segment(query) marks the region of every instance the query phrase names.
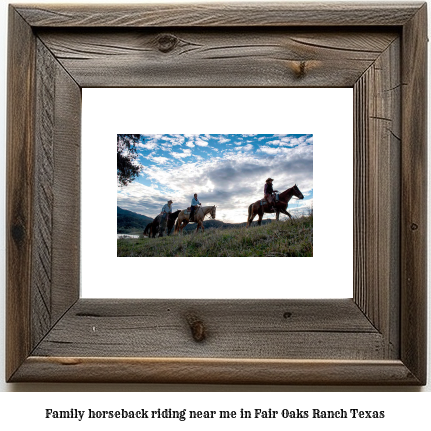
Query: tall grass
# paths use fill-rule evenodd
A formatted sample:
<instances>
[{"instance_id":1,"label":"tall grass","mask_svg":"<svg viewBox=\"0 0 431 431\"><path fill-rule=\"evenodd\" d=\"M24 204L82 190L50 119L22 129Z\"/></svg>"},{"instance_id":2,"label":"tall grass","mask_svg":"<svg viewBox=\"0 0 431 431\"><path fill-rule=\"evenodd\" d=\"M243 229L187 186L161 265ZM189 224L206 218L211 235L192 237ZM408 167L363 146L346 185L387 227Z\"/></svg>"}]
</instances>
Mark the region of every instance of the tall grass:
<instances>
[{"instance_id":1,"label":"tall grass","mask_svg":"<svg viewBox=\"0 0 431 431\"><path fill-rule=\"evenodd\" d=\"M313 217L310 215L286 221L273 222L263 226L244 227L228 229L208 229L203 233L158 238L122 239L117 240L117 256L122 257L249 257L311 257L313 253Z\"/></svg>"}]
</instances>

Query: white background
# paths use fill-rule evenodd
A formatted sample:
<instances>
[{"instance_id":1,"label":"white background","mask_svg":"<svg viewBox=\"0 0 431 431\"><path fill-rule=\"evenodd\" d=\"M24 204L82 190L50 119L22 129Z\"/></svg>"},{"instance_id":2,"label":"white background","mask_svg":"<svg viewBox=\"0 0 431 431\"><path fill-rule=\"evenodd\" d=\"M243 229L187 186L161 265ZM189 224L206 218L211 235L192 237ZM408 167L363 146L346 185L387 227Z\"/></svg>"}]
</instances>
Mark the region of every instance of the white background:
<instances>
[{"instance_id":1,"label":"white background","mask_svg":"<svg viewBox=\"0 0 431 431\"><path fill-rule=\"evenodd\" d=\"M247 89L176 89L160 88L156 89L83 89L82 210L82 297L91 298L341 298L351 298L353 289L353 89L283 89L279 88ZM203 133L264 133L313 134L313 181L314 249L312 258L116 258L116 178L114 174L116 161L116 134L125 132L146 134ZM136 106L122 110L112 109L126 99L146 101ZM268 283L268 268L283 272L283 276L277 275L278 283ZM170 116L169 123L161 114L168 103L170 111L179 114ZM277 188L283 190L294 184L277 184ZM198 283L191 283L191 273ZM94 159L98 164L98 169L94 170ZM244 207L244 219L248 211ZM97 225L93 222L97 213Z\"/></svg>"},{"instance_id":2,"label":"white background","mask_svg":"<svg viewBox=\"0 0 431 431\"><path fill-rule=\"evenodd\" d=\"M49 423L44 418L44 408L66 409L75 408L107 408L144 408L150 406L163 408L185 406L189 409L222 409L274 407L291 408L340 408L387 409L389 416L385 422L364 420L359 421L337 422L332 420L315 422L270 422L271 429L287 429L291 427L298 429L315 429L317 425L324 430L346 429L346 424L353 430L359 429L379 430L388 428L393 429L427 429L430 423L429 412L431 384L422 388L384 387L312 387L260 386L151 385L133 384L124 385L102 384L5 384L0 378L0 424L3 429L24 427L48 430L58 430L60 424L56 421ZM0 213L0 225L4 227L5 170L6 64L7 2L1 2L0 9L0 173L0 205L2 209ZM0 267L1 276L0 314L4 316L4 279L5 257L5 237L3 227L0 232ZM94 430L94 423L88 422L80 426L75 420L60 422L61 427L66 430L87 429ZM4 318L0 321L0 369L4 369ZM211 429L222 426L227 427L226 423L218 421L210 423L199 422L194 425ZM106 430L125 426L124 422L99 422ZM260 429L269 422L254 421L247 425L247 429ZM127 429L145 429L150 427L139 422L134 425L128 424ZM179 423L169 422L169 426L181 426L191 428L190 422ZM220 391L252 391L252 393L217 393ZM170 393L158 394L165 391L182 391L182 394ZM27 3L27 1L14 0L14 3ZM127 393L117 394L111 392L122 391ZM237 428L237 423L233 422L231 426ZM76 395L75 391L85 391ZM411 393L422 391L428 393ZM85 3L96 3L90 0ZM153 392L151 395L144 392ZM35 391L41 393L31 394Z\"/></svg>"}]
</instances>

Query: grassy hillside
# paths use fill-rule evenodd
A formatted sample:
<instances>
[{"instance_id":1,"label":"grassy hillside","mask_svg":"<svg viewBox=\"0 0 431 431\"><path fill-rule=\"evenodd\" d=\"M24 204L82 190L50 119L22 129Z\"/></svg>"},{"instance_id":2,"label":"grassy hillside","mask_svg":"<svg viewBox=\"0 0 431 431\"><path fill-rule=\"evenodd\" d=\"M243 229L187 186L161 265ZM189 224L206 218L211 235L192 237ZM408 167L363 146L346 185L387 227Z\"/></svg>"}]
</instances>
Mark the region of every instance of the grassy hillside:
<instances>
[{"instance_id":1,"label":"grassy hillside","mask_svg":"<svg viewBox=\"0 0 431 431\"><path fill-rule=\"evenodd\" d=\"M302 257L311 257L313 253L313 217L309 216L287 221L269 223L265 225L248 228L243 227L226 229L208 229L203 233L158 238L122 239L117 240L117 256L122 257L212 257L245 257L249 256L264 257L285 257L289 256Z\"/></svg>"},{"instance_id":2,"label":"grassy hillside","mask_svg":"<svg viewBox=\"0 0 431 431\"><path fill-rule=\"evenodd\" d=\"M222 230L228 229L245 227L247 222L239 223L228 223L217 220L207 219L203 222L206 231L209 229L224 229ZM196 229L197 224L193 223L189 223L182 231L188 234L193 233ZM271 218L262 220L262 225L272 222ZM253 225L257 225L257 218L253 221Z\"/></svg>"}]
</instances>

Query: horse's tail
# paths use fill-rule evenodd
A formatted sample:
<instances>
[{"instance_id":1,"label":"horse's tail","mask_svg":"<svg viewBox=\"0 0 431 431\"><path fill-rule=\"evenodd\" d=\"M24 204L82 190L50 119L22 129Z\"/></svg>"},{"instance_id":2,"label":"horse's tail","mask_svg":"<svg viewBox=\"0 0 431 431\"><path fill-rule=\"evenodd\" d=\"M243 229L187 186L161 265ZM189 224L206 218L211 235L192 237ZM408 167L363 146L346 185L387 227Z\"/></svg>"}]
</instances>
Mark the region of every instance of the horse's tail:
<instances>
[{"instance_id":1,"label":"horse's tail","mask_svg":"<svg viewBox=\"0 0 431 431\"><path fill-rule=\"evenodd\" d=\"M251 217L252 208L253 204L250 204L248 208L248 214L247 225L249 225Z\"/></svg>"},{"instance_id":2,"label":"horse's tail","mask_svg":"<svg viewBox=\"0 0 431 431\"><path fill-rule=\"evenodd\" d=\"M175 224L174 234L175 234L179 232L179 217L177 217Z\"/></svg>"}]
</instances>

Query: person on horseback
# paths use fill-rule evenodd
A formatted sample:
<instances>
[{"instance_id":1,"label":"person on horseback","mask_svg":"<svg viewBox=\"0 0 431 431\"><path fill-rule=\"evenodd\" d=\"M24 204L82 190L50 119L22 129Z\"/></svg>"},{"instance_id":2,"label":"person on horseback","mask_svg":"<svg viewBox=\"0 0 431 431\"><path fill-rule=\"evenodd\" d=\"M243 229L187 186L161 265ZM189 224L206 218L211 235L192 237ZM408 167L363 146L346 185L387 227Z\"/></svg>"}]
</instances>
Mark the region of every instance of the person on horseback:
<instances>
[{"instance_id":1,"label":"person on horseback","mask_svg":"<svg viewBox=\"0 0 431 431\"><path fill-rule=\"evenodd\" d=\"M171 213L172 213L172 205L173 201L171 200L170 200L162 207L161 214L161 220L162 220L167 217L168 214Z\"/></svg>"},{"instance_id":2,"label":"person on horseback","mask_svg":"<svg viewBox=\"0 0 431 431\"><path fill-rule=\"evenodd\" d=\"M273 196L274 191L275 192L279 192L277 190L273 190L273 184L272 186L273 179L269 177L266 181L264 188L264 199L267 201L269 206L275 211L275 200Z\"/></svg>"},{"instance_id":3,"label":"person on horseback","mask_svg":"<svg viewBox=\"0 0 431 431\"><path fill-rule=\"evenodd\" d=\"M198 196L196 192L191 202L191 212L189 221L192 222L194 219L194 214L195 212L201 204L198 199Z\"/></svg>"}]
</instances>

